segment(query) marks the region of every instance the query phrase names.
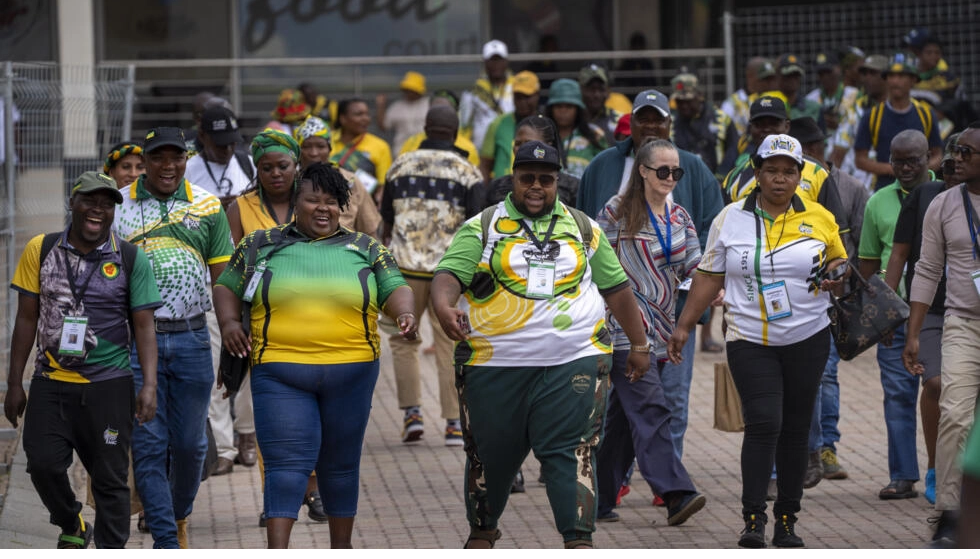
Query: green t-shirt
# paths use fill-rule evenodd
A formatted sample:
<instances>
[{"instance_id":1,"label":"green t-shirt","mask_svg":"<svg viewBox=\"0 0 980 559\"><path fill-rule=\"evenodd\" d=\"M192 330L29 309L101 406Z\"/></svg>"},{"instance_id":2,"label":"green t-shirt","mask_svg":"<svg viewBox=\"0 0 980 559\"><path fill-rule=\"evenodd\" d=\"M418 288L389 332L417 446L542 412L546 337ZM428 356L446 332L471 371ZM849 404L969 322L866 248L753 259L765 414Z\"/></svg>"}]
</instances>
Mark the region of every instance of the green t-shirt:
<instances>
[{"instance_id":1,"label":"green t-shirt","mask_svg":"<svg viewBox=\"0 0 980 559\"><path fill-rule=\"evenodd\" d=\"M881 259L880 267L882 271L886 268L891 254L896 223L904 200L908 194L897 181L882 188L870 197L865 207L864 218L858 252L858 258L863 259ZM900 292L904 292L904 282L900 282ZM930 170L930 180L934 180L934 176Z\"/></svg>"},{"instance_id":2,"label":"green t-shirt","mask_svg":"<svg viewBox=\"0 0 980 559\"><path fill-rule=\"evenodd\" d=\"M514 137L516 133L516 118L513 112L498 116L490 125L480 150L481 159L493 159L492 178L502 177L510 174L512 170L513 147Z\"/></svg>"},{"instance_id":3,"label":"green t-shirt","mask_svg":"<svg viewBox=\"0 0 980 559\"><path fill-rule=\"evenodd\" d=\"M612 353L611 336L605 324L605 303L601 294L622 287L628 279L601 228L592 219L592 243L585 247L574 216L558 201L553 212L532 220L519 214L509 196L497 206L484 243L480 215L473 217L461 227L436 269L436 273L451 272L464 287L460 308L468 312L472 332L468 340L457 344L455 359L457 364L499 366L557 365L587 356ZM553 297L535 298L527 295L530 260L542 257L555 263ZM530 239L525 228L529 226L542 243L553 220L554 229L543 251Z\"/></svg>"}]
</instances>

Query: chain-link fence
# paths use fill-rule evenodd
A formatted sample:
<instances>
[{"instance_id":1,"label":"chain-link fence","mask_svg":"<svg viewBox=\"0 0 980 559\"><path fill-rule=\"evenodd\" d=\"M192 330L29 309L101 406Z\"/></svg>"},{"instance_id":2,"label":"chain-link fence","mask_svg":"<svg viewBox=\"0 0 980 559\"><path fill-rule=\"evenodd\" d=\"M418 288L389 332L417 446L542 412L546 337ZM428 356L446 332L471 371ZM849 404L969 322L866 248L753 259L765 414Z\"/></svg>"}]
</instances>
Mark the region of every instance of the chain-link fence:
<instances>
[{"instance_id":1,"label":"chain-link fence","mask_svg":"<svg viewBox=\"0 0 980 559\"><path fill-rule=\"evenodd\" d=\"M34 235L63 228L65 221L65 202L70 182L85 170L101 170L103 156L111 145L129 136L133 91L132 68L122 67L83 68L52 64L5 63L0 63L0 133L0 166L3 170L0 182L0 323L0 381L6 380L10 335L16 311L16 293L8 289L20 254L27 241Z\"/></svg>"},{"instance_id":2,"label":"chain-link fence","mask_svg":"<svg viewBox=\"0 0 980 559\"><path fill-rule=\"evenodd\" d=\"M736 8L733 33L739 87L744 81L744 65L751 56L777 57L787 53L795 54L812 67L817 53L832 54L849 45L859 47L868 54L890 55L901 50L901 39L912 29L925 27L942 41L944 58L956 74L960 75L969 100L975 105L980 104L980 47L975 30L976 22L980 20L980 3L968 0L935 0L928 2L916 0L873 0L875 1L797 5L785 4L777 7ZM814 71L807 73L804 87L807 91L818 86Z\"/></svg>"}]
</instances>

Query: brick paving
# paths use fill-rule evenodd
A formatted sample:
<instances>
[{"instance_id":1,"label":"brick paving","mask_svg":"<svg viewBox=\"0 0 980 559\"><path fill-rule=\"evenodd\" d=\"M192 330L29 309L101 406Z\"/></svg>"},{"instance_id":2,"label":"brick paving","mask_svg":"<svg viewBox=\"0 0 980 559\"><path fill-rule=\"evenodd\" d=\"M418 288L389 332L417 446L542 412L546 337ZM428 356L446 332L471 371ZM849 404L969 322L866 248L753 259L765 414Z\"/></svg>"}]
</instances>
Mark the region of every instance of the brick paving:
<instances>
[{"instance_id":1,"label":"brick paving","mask_svg":"<svg viewBox=\"0 0 980 559\"><path fill-rule=\"evenodd\" d=\"M459 548L467 531L462 503L464 455L461 449L443 446L433 357L423 356L425 438L414 446L400 443L401 411L397 407L390 357L386 346L362 459L360 500L354 535L356 548ZM898 501L880 501L876 493L888 481L887 452L877 364L873 350L840 367L842 440L837 451L850 479L824 482L806 491L797 532L811 548L921 548L931 535L926 520L932 508L922 497ZM594 537L597 548L734 548L741 527L739 458L741 435L712 430L713 398L713 363L722 359L722 354L697 354L691 397L689 430L686 436L684 462L698 487L708 498L706 507L681 527L666 526L665 509L651 507L652 492L637 473L619 511L621 522L600 524ZM193 548L265 548L265 530L257 527L262 499L258 469L236 466L232 474L211 478L202 484L190 522L190 543ZM59 530L50 524L25 472L25 457L19 450L14 457L7 494L0 515L0 548L53 548ZM561 547L543 485L537 482L538 463L530 456L524 466L528 492L512 496L499 526L503 533L497 548L554 548ZM329 548L328 526L308 520L303 509L290 540L293 548ZM130 548L152 547L151 537L136 531L134 515ZM927 457L919 434L920 466L924 475ZM86 506L85 517L91 521L95 513ZM85 473L76 471L76 483L80 485Z\"/></svg>"}]
</instances>

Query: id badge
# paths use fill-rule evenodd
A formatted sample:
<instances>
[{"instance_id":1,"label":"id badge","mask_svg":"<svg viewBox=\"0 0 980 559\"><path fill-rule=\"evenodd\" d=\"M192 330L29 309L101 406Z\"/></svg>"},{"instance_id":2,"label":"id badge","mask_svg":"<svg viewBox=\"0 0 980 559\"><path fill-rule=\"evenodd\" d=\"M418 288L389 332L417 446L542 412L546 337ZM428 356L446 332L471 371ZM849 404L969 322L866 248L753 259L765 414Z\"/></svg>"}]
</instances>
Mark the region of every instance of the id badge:
<instances>
[{"instance_id":1,"label":"id badge","mask_svg":"<svg viewBox=\"0 0 980 559\"><path fill-rule=\"evenodd\" d=\"M678 290L683 291L690 291L690 290L692 283L692 278L687 278L681 282L678 286Z\"/></svg>"},{"instance_id":2,"label":"id badge","mask_svg":"<svg viewBox=\"0 0 980 559\"><path fill-rule=\"evenodd\" d=\"M256 267L249 283L243 295L242 300L246 302L251 302L266 269L266 264L263 262Z\"/></svg>"},{"instance_id":3,"label":"id badge","mask_svg":"<svg viewBox=\"0 0 980 559\"><path fill-rule=\"evenodd\" d=\"M529 298L546 299L552 298L554 294L556 262L536 259L535 259L529 261L529 268L526 294Z\"/></svg>"},{"instance_id":4,"label":"id badge","mask_svg":"<svg viewBox=\"0 0 980 559\"><path fill-rule=\"evenodd\" d=\"M85 353L85 341L88 319L87 317L66 316L63 320L63 326L59 349L60 355L73 356L83 356Z\"/></svg>"},{"instance_id":5,"label":"id badge","mask_svg":"<svg viewBox=\"0 0 980 559\"><path fill-rule=\"evenodd\" d=\"M357 169L354 174L357 179L361 182L365 189L369 194L373 194L378 185L378 181L376 177L361 169Z\"/></svg>"},{"instance_id":6,"label":"id badge","mask_svg":"<svg viewBox=\"0 0 980 559\"><path fill-rule=\"evenodd\" d=\"M765 307L767 321L772 322L792 315L792 311L787 287L784 281L779 281L762 286L761 291Z\"/></svg>"},{"instance_id":7,"label":"id badge","mask_svg":"<svg viewBox=\"0 0 980 559\"><path fill-rule=\"evenodd\" d=\"M980 269L971 273L971 277L978 295L980 295Z\"/></svg>"}]
</instances>

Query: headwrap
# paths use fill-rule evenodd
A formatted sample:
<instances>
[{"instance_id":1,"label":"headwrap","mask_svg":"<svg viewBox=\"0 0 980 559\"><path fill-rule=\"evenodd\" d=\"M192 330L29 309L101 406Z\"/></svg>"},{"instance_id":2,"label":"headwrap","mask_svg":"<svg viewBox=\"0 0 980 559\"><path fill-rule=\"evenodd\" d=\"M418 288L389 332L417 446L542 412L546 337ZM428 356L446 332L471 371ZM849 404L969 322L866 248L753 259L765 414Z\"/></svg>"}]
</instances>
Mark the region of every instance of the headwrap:
<instances>
[{"instance_id":1,"label":"headwrap","mask_svg":"<svg viewBox=\"0 0 980 559\"><path fill-rule=\"evenodd\" d=\"M313 115L307 117L303 123L293 129L293 137L301 147L304 141L311 137L321 137L330 142L330 130L328 124L322 119Z\"/></svg>"},{"instance_id":2,"label":"headwrap","mask_svg":"<svg viewBox=\"0 0 980 559\"><path fill-rule=\"evenodd\" d=\"M251 145L251 152L254 162L257 163L262 156L270 152L281 152L290 155L294 162L298 161L300 157L300 148L296 141L289 135L283 132L269 128L267 128L253 138Z\"/></svg>"},{"instance_id":3,"label":"headwrap","mask_svg":"<svg viewBox=\"0 0 980 559\"><path fill-rule=\"evenodd\" d=\"M311 113L311 109L302 93L298 90L290 89L285 89L280 94L275 109L271 112L272 117L281 122L286 123L292 123L301 122Z\"/></svg>"},{"instance_id":4,"label":"headwrap","mask_svg":"<svg viewBox=\"0 0 980 559\"><path fill-rule=\"evenodd\" d=\"M128 155L142 155L143 151L142 147L137 144L125 143L118 145L107 155L103 165L103 172L107 174L122 158Z\"/></svg>"}]
</instances>

